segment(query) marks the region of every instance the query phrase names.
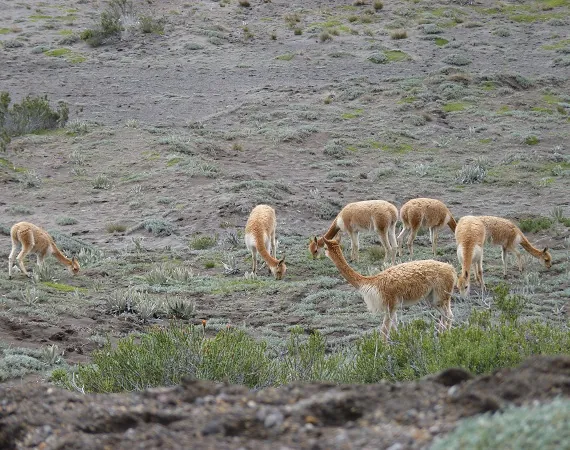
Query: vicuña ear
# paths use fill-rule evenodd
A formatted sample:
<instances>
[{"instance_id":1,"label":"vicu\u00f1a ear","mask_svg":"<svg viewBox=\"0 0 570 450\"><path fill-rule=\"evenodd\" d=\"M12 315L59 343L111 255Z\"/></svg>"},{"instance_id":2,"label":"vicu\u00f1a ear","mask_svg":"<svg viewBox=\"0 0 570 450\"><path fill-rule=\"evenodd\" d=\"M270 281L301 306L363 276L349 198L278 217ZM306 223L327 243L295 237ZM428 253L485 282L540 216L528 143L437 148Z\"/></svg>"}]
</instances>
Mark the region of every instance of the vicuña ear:
<instances>
[{"instance_id":1,"label":"vicu\u00f1a ear","mask_svg":"<svg viewBox=\"0 0 570 450\"><path fill-rule=\"evenodd\" d=\"M279 260L278 264L280 265L284 263L285 261L285 256L280 260Z\"/></svg>"},{"instance_id":2,"label":"vicu\u00f1a ear","mask_svg":"<svg viewBox=\"0 0 570 450\"><path fill-rule=\"evenodd\" d=\"M548 251L549 250L548 247L545 247L543 251L543 254L546 254Z\"/></svg>"},{"instance_id":3,"label":"vicu\u00f1a ear","mask_svg":"<svg viewBox=\"0 0 570 450\"><path fill-rule=\"evenodd\" d=\"M315 244L319 245L318 244L318 240L317 236L314 236L314 240Z\"/></svg>"}]
</instances>

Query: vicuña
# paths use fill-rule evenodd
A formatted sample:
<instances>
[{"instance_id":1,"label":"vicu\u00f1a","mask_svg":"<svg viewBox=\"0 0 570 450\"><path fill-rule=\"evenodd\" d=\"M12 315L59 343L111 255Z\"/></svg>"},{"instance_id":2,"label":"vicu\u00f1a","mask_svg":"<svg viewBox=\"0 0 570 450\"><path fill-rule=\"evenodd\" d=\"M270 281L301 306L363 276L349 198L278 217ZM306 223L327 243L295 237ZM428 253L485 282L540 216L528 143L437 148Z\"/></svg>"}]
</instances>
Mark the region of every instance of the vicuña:
<instances>
[{"instance_id":1,"label":"vicu\u00f1a","mask_svg":"<svg viewBox=\"0 0 570 450\"><path fill-rule=\"evenodd\" d=\"M441 318L439 326L440 330L449 329L453 316L451 308L451 296L457 279L456 272L452 265L434 260L421 260L404 263L392 266L374 276L366 276L362 275L351 268L344 257L338 241L323 238L325 245L325 253L331 259L347 282L358 289L366 304L369 311L373 313L384 312L384 317L381 330L385 341L389 339L390 330L397 327L397 307L412 305L425 298L435 308L440 312Z\"/></svg>"},{"instance_id":2,"label":"vicu\u00f1a","mask_svg":"<svg viewBox=\"0 0 570 450\"><path fill-rule=\"evenodd\" d=\"M430 238L433 255L436 256L437 244L439 230L447 225L455 233L456 223L451 213L445 204L439 200L428 198L415 198L405 203L400 210L400 219L403 223L403 227L397 238L400 257L402 254L402 245L405 234L409 233L407 241L407 245L411 258L413 258L413 242L420 228L425 227L429 228Z\"/></svg>"},{"instance_id":3,"label":"vicu\u00f1a","mask_svg":"<svg viewBox=\"0 0 570 450\"><path fill-rule=\"evenodd\" d=\"M313 256L313 258L317 257L319 249L324 246L324 239L333 239L338 233L338 241L340 241L340 232L347 232L351 240L351 261L358 261L359 247L358 231L367 231L372 230L377 232L385 252L385 262L390 254L392 264L394 264L397 250L397 243L395 229L398 218L398 212L397 207L387 201L379 200L369 200L357 202L347 204L339 213L330 226L324 237L312 239L309 245L309 250Z\"/></svg>"},{"instance_id":4,"label":"vicu\u00f1a","mask_svg":"<svg viewBox=\"0 0 570 450\"><path fill-rule=\"evenodd\" d=\"M257 254L259 253L268 265L270 271L278 281L285 276L286 271L285 258L278 260L276 257L276 217L275 210L271 207L267 205L258 205L251 212L246 225L245 232L245 242L246 246L252 255L253 263L252 269L253 273L257 273Z\"/></svg>"},{"instance_id":5,"label":"vicu\u00f1a","mask_svg":"<svg viewBox=\"0 0 570 450\"><path fill-rule=\"evenodd\" d=\"M486 235L485 225L479 217L473 216L463 216L457 223L455 234L457 245L457 256L462 266L460 275L458 279L458 287L462 296L468 297L470 289L470 278L471 264L475 265L475 275L481 286L483 292L485 288L482 265L483 257L483 251Z\"/></svg>"},{"instance_id":6,"label":"vicu\u00f1a","mask_svg":"<svg viewBox=\"0 0 570 450\"><path fill-rule=\"evenodd\" d=\"M12 248L9 257L9 278L13 277L12 276L14 261L17 260L20 270L27 276L31 276L26 269L24 263L24 257L30 253L35 253L37 257L37 264L39 268L42 264L46 256L52 254L63 264L68 267L69 271L73 274L77 274L80 270L80 266L76 257L68 258L59 250L51 236L43 229L31 223L25 222L20 222L13 225L10 232L11 236ZM17 249L21 243L21 252L16 256Z\"/></svg>"},{"instance_id":7,"label":"vicu\u00f1a","mask_svg":"<svg viewBox=\"0 0 570 450\"><path fill-rule=\"evenodd\" d=\"M487 237L490 242L495 245L500 245L502 248L502 259L505 277L507 272L507 253L512 253L516 254L519 271L523 272L523 267L522 254L516 249L519 244L529 253L543 262L546 268L550 268L552 264L552 258L550 253L547 248L540 250L532 245L517 226L509 220L503 218L492 216L479 216L485 225Z\"/></svg>"}]
</instances>

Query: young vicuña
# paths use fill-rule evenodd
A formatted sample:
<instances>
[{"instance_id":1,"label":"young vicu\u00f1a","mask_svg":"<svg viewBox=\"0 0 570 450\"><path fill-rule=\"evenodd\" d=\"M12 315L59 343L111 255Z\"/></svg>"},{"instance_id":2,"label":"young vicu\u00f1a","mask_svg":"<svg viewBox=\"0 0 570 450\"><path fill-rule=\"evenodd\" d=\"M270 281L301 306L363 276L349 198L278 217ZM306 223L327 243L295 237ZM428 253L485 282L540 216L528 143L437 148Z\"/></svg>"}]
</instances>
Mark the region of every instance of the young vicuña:
<instances>
[{"instance_id":1,"label":"young vicu\u00f1a","mask_svg":"<svg viewBox=\"0 0 570 450\"><path fill-rule=\"evenodd\" d=\"M375 275L369 276L362 275L351 268L344 257L338 241L323 238L326 255L331 259L345 279L359 291L365 302L369 311L373 313L384 312L384 317L382 327L383 340L388 340L391 328L396 328L397 314L397 307L413 305L425 298L434 307L441 313L440 330L449 329L453 317L451 306L451 297L457 278L455 269L452 265L434 260L421 260L404 263L392 266Z\"/></svg>"},{"instance_id":2,"label":"young vicu\u00f1a","mask_svg":"<svg viewBox=\"0 0 570 450\"><path fill-rule=\"evenodd\" d=\"M495 245L500 245L502 248L502 258L505 277L507 272L507 253L514 253L517 258L519 272L523 270L522 254L516 249L519 244L529 253L543 262L546 268L550 268L552 264L552 258L550 253L547 248L540 250L532 245L517 226L508 219L492 216L479 216L479 219L484 223L488 240Z\"/></svg>"},{"instance_id":3,"label":"young vicu\u00f1a","mask_svg":"<svg viewBox=\"0 0 570 450\"><path fill-rule=\"evenodd\" d=\"M475 275L481 286L483 292L485 288L483 277L482 260L483 262L483 249L486 237L485 226L483 222L479 217L471 216L463 216L457 223L455 234L457 245L457 256L462 266L460 275L458 279L458 285L461 295L465 297L469 295L470 285L470 277L471 265L475 264Z\"/></svg>"},{"instance_id":4,"label":"young vicu\u00f1a","mask_svg":"<svg viewBox=\"0 0 570 450\"><path fill-rule=\"evenodd\" d=\"M367 200L347 204L339 213L330 226L324 237L312 239L309 245L309 249L314 259L318 254L319 248L324 247L324 238L329 239L333 239L338 233L338 239L340 242L340 232L347 232L351 240L351 261L358 261L359 245L359 241L358 237L359 231L366 231L373 230L377 232L385 252L385 262L390 254L392 264L394 264L397 250L397 243L395 229L398 218L398 212L397 207L387 201L379 200Z\"/></svg>"},{"instance_id":5,"label":"young vicu\u00f1a","mask_svg":"<svg viewBox=\"0 0 570 450\"><path fill-rule=\"evenodd\" d=\"M246 225L245 232L245 244L252 254L253 264L252 268L253 273L257 273L257 254L259 253L268 265L270 271L278 281L285 276L286 270L285 260L284 256L281 260L276 259L276 217L275 210L271 207L267 205L258 205L251 212Z\"/></svg>"},{"instance_id":6,"label":"young vicu\u00f1a","mask_svg":"<svg viewBox=\"0 0 570 450\"><path fill-rule=\"evenodd\" d=\"M447 225L455 233L456 223L451 213L445 204L439 200L428 198L415 198L405 203L400 210L400 219L403 223L403 227L397 238L400 257L402 254L402 245L405 234L409 232L407 244L411 259L413 256L413 242L420 228L425 227L429 228L430 238L432 245L432 251L434 256L436 255L437 243L439 230Z\"/></svg>"},{"instance_id":7,"label":"young vicu\u00f1a","mask_svg":"<svg viewBox=\"0 0 570 450\"><path fill-rule=\"evenodd\" d=\"M15 259L17 261L20 269L27 277L31 276L27 271L23 261L26 255L30 253L35 253L37 257L37 265L41 266L46 256L52 254L63 264L68 267L69 271L74 274L78 273L80 269L79 263L76 257L68 258L59 250L51 236L43 229L29 222L19 222L12 226L10 234L11 234L12 248L9 257L9 278L11 278ZM20 253L16 256L17 248L20 243L22 247Z\"/></svg>"}]
</instances>

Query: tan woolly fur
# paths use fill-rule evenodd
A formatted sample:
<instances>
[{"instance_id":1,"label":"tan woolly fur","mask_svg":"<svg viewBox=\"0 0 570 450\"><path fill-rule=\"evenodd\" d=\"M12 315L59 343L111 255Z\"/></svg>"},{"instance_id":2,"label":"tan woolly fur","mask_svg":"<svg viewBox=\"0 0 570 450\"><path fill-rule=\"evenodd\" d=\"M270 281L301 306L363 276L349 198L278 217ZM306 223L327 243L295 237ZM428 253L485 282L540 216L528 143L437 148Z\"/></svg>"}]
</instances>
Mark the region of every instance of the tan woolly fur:
<instances>
[{"instance_id":1,"label":"tan woolly fur","mask_svg":"<svg viewBox=\"0 0 570 450\"><path fill-rule=\"evenodd\" d=\"M29 222L20 222L13 225L10 232L11 237L12 247L9 257L9 278L12 277L13 268L15 260L17 261L20 269L27 277L31 276L26 269L24 263L24 257L30 253L36 253L38 267L42 266L45 257L51 254L55 256L61 263L65 265L72 274L76 274L80 271L80 266L77 258L73 257L70 259L61 252L56 245L52 237L43 229ZM22 248L16 258L17 249L20 244Z\"/></svg>"},{"instance_id":2,"label":"tan woolly fur","mask_svg":"<svg viewBox=\"0 0 570 450\"><path fill-rule=\"evenodd\" d=\"M431 306L437 309L441 315L439 330L444 330L450 327L453 317L451 306L451 297L457 278L455 269L452 265L434 260L421 260L404 263L392 266L373 276L366 276L362 275L351 268L344 257L338 241L323 238L326 255L331 259L347 282L358 289L366 304L369 311L373 313L384 312L384 317L381 330L384 340L388 340L391 329L395 329L397 325L397 316L396 312L399 307L413 305L425 298Z\"/></svg>"},{"instance_id":3,"label":"tan woolly fur","mask_svg":"<svg viewBox=\"0 0 570 450\"><path fill-rule=\"evenodd\" d=\"M516 247L520 244L529 254L542 261L546 268L550 268L552 264L552 257L547 247L541 250L532 245L517 226L508 219L492 216L479 216L485 225L487 238L493 245L498 245L502 247L502 259L505 277L507 273L507 254L512 253L516 254L519 271L523 272L523 265L522 256Z\"/></svg>"},{"instance_id":4,"label":"tan woolly fur","mask_svg":"<svg viewBox=\"0 0 570 450\"><path fill-rule=\"evenodd\" d=\"M407 241L407 246L410 254L410 258L413 258L413 243L420 228L425 227L429 229L433 255L436 256L437 244L439 230L447 225L455 233L456 223L451 213L445 204L439 200L428 198L415 198L405 203L400 210L400 219L403 225L402 229L397 238L400 257L402 254L402 245L405 234L409 233Z\"/></svg>"},{"instance_id":5,"label":"tan woolly fur","mask_svg":"<svg viewBox=\"0 0 570 450\"><path fill-rule=\"evenodd\" d=\"M468 297L470 289L470 273L472 263L475 267L475 276L481 286L483 292L485 288L482 265L483 257L483 251L486 235L485 225L479 217L473 216L463 216L457 223L455 234L457 245L457 256L462 266L461 271L457 284L462 296Z\"/></svg>"},{"instance_id":6,"label":"tan woolly fur","mask_svg":"<svg viewBox=\"0 0 570 450\"><path fill-rule=\"evenodd\" d=\"M278 281L285 277L286 269L285 260L284 256L280 261L276 257L276 217L275 210L271 207L267 205L257 205L251 212L246 225L245 232L245 242L246 246L252 255L253 263L252 267L253 273L257 273L257 254L261 255L267 264L270 271Z\"/></svg>"},{"instance_id":7,"label":"tan woolly fur","mask_svg":"<svg viewBox=\"0 0 570 450\"><path fill-rule=\"evenodd\" d=\"M345 232L349 234L351 241L351 261L358 261L359 257L359 231L376 231L378 234L383 247L385 251L385 262L390 255L392 264L394 264L397 250L397 244L395 228L398 218L398 212L397 207L387 201L379 200L366 200L347 204L339 213L330 226L324 237L312 239L309 245L309 250L315 259L320 249L324 246L324 238L329 239L334 239L337 235L340 242L340 232Z\"/></svg>"}]
</instances>

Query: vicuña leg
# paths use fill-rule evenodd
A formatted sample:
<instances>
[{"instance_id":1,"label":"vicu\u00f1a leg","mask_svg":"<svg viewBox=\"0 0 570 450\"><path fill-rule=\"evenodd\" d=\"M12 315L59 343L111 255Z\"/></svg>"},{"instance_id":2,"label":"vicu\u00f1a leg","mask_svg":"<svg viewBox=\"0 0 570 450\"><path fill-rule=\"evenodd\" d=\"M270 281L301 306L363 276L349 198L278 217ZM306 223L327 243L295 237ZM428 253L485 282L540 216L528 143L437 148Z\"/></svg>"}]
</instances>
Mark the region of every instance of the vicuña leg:
<instances>
[{"instance_id":1,"label":"vicu\u00f1a leg","mask_svg":"<svg viewBox=\"0 0 570 450\"><path fill-rule=\"evenodd\" d=\"M402 256L402 252L403 242L405 235L408 230L404 225L402 228L402 229L398 235L397 238L398 252L400 257Z\"/></svg>"},{"instance_id":2,"label":"vicu\u00f1a leg","mask_svg":"<svg viewBox=\"0 0 570 450\"><path fill-rule=\"evenodd\" d=\"M358 231L350 231L349 233L351 241L351 260L354 261L358 261L359 257L359 235Z\"/></svg>"},{"instance_id":3,"label":"vicu\u00f1a leg","mask_svg":"<svg viewBox=\"0 0 570 450\"><path fill-rule=\"evenodd\" d=\"M410 259L413 259L413 243L417 235L418 229L414 229L416 230L411 230L410 235L409 233L407 244L410 255Z\"/></svg>"},{"instance_id":4,"label":"vicu\u00f1a leg","mask_svg":"<svg viewBox=\"0 0 570 450\"><path fill-rule=\"evenodd\" d=\"M17 243L13 241L12 242L12 247L11 251L9 255L9 278L13 277L12 276L12 273L15 260L15 256L17 251Z\"/></svg>"},{"instance_id":5,"label":"vicu\u00f1a leg","mask_svg":"<svg viewBox=\"0 0 570 450\"><path fill-rule=\"evenodd\" d=\"M252 257L252 271L254 274L257 273L257 252L255 248L255 247L251 249Z\"/></svg>"},{"instance_id":6,"label":"vicu\u00f1a leg","mask_svg":"<svg viewBox=\"0 0 570 450\"><path fill-rule=\"evenodd\" d=\"M387 262L389 255L392 259L392 263L393 265L394 261L392 253L392 247L390 243L389 237L388 230L385 230L379 233L379 235L380 240L385 252L384 262Z\"/></svg>"},{"instance_id":7,"label":"vicu\u00f1a leg","mask_svg":"<svg viewBox=\"0 0 570 450\"><path fill-rule=\"evenodd\" d=\"M475 265L475 272L477 280L480 283L482 292L486 291L485 290L485 285L483 277L482 260L481 258Z\"/></svg>"},{"instance_id":8,"label":"vicu\u00f1a leg","mask_svg":"<svg viewBox=\"0 0 570 450\"><path fill-rule=\"evenodd\" d=\"M28 254L28 250L24 247L22 247L22 249L16 258L16 259L21 270L27 277L31 277L31 276L27 271L24 264L24 259L27 254Z\"/></svg>"},{"instance_id":9,"label":"vicu\u00f1a leg","mask_svg":"<svg viewBox=\"0 0 570 450\"><path fill-rule=\"evenodd\" d=\"M438 237L438 233L439 229L436 227L434 227L430 229L430 230L432 245L432 251L434 256L436 256L436 252Z\"/></svg>"},{"instance_id":10,"label":"vicu\u00f1a leg","mask_svg":"<svg viewBox=\"0 0 570 450\"><path fill-rule=\"evenodd\" d=\"M389 230L389 238L391 246L392 258L392 265L396 264L395 263L395 259L398 247L397 239L396 238L396 234L395 223Z\"/></svg>"}]
</instances>

